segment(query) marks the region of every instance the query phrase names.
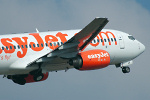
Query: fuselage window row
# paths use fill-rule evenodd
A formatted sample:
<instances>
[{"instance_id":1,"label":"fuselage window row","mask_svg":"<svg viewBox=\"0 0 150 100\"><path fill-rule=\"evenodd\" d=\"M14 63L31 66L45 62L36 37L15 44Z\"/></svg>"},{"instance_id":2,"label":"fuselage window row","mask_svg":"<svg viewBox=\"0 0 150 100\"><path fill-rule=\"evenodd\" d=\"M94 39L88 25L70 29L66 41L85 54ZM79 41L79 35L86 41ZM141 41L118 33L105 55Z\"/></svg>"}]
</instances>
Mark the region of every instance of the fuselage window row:
<instances>
[{"instance_id":1,"label":"fuselage window row","mask_svg":"<svg viewBox=\"0 0 150 100\"><path fill-rule=\"evenodd\" d=\"M6 49L7 50L15 48L13 49L15 49L19 48L17 49L23 48L21 49L28 48L28 45L17 45L17 48L14 44L14 46L11 46L7 47L9 46L3 47L2 45L1 49L3 50ZM62 42L58 43L60 42L52 42L54 43L49 43L50 46L54 46L52 45L56 46L56 45L60 46L64 43ZM32 44L29 44L29 48L33 48L31 47L35 48L36 46L36 44L30 45ZM44 44L42 42L41 44L37 44L37 47L41 47L39 46L44 47ZM45 43L45 46L48 47L48 45L49 44Z\"/></svg>"},{"instance_id":2,"label":"fuselage window row","mask_svg":"<svg viewBox=\"0 0 150 100\"><path fill-rule=\"evenodd\" d=\"M94 39L91 43L103 42L107 42L107 39L108 41L108 42L112 42L116 41L116 38L112 38L108 39L110 38L106 39ZM97 41L96 42L96 40L97 40Z\"/></svg>"},{"instance_id":3,"label":"fuselage window row","mask_svg":"<svg viewBox=\"0 0 150 100\"><path fill-rule=\"evenodd\" d=\"M31 44L33 45L30 44L28 45L17 45L17 48L14 44L14 46L11 46L7 47L9 46L4 47L2 46L1 48L2 50L7 49L5 50L14 49L12 48L16 49L18 48L18 49L22 48L22 49L30 47L28 48L33 48L31 47L35 48L36 46L36 44ZM90 43L94 42L92 43L100 42L107 42L107 40L108 40L109 43L111 39L111 41L111 42L116 41L116 38L110 38L110 39L95 39ZM62 42L52 42L54 43L49 43L50 46L56 46L56 45L60 46L64 43ZM37 44L37 47L41 47L39 46L44 47L44 45L42 42L41 44ZM45 46L48 47L48 43L45 43ZM96 40L97 40L97 41L96 42ZM105 41L103 41L103 40L104 40Z\"/></svg>"}]
</instances>

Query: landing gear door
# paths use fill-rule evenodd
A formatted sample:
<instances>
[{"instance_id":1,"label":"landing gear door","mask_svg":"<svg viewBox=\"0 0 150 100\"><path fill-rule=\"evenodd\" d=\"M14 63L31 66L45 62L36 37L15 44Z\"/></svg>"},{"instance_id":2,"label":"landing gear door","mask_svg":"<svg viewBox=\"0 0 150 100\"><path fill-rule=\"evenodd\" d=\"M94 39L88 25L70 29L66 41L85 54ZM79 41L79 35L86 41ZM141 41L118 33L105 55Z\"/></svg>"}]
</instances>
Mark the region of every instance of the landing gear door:
<instances>
[{"instance_id":1,"label":"landing gear door","mask_svg":"<svg viewBox=\"0 0 150 100\"><path fill-rule=\"evenodd\" d=\"M122 35L121 34L117 34L119 41L119 43L120 49L124 49L125 47L124 41Z\"/></svg>"}]
</instances>

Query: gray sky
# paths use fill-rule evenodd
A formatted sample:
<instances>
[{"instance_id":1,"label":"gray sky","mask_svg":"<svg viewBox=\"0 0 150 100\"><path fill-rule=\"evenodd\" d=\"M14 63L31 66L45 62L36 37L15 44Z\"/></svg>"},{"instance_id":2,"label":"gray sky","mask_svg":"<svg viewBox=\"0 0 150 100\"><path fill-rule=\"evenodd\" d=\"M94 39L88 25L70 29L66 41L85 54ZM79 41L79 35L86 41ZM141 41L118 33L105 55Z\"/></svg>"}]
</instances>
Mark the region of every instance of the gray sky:
<instances>
[{"instance_id":1,"label":"gray sky","mask_svg":"<svg viewBox=\"0 0 150 100\"><path fill-rule=\"evenodd\" d=\"M150 34L148 30L149 30L150 17L150 9L147 9L140 3L135 0L71 0L21 0L0 0L0 33L3 34L13 33L28 32L34 32L36 27L40 30L38 31L56 30L77 29L85 27L86 25L96 17L108 17L109 21L105 28L115 29L132 34L135 38L141 42L146 46L146 50L144 53L134 60L134 64L130 66L132 71L128 74L123 74L120 68L115 68L115 66L109 66L103 69L92 71L79 71L74 69L69 71L65 73L64 71L50 73L49 77L46 81L30 84L26 84L25 86L21 86L13 83L12 81L5 79L0 79L1 83L0 88L0 99L5 100L32 100L30 99L37 100L101 100L99 99L106 100L150 100L150 69L149 65L150 47L148 43L150 42L149 38Z\"/></svg>"}]
</instances>

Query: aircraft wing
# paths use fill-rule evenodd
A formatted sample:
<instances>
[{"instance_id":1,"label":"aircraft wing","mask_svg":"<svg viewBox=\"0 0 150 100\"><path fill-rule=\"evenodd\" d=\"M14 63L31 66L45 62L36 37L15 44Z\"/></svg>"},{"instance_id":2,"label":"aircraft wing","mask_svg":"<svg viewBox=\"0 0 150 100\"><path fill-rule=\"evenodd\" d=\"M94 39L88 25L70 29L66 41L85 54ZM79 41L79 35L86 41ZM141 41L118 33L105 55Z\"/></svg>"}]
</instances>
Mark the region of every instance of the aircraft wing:
<instances>
[{"instance_id":1,"label":"aircraft wing","mask_svg":"<svg viewBox=\"0 0 150 100\"><path fill-rule=\"evenodd\" d=\"M56 59L56 61L58 61L57 58L72 58L76 56L80 51L84 50L85 47L86 49L86 47L98 34L104 27L108 22L108 19L106 18L96 18L84 28L78 33L62 45L49 53L43 56L36 60L34 61L36 62L31 62L29 65L36 63L47 62L54 61L51 59Z\"/></svg>"},{"instance_id":2,"label":"aircraft wing","mask_svg":"<svg viewBox=\"0 0 150 100\"><path fill-rule=\"evenodd\" d=\"M84 50L84 49L98 34L108 22L107 18L96 18L83 29L69 40L66 42L61 46L56 49L47 55L47 57L49 57L56 56L56 55L64 58L68 58L75 57L77 53L81 50L81 51Z\"/></svg>"}]
</instances>

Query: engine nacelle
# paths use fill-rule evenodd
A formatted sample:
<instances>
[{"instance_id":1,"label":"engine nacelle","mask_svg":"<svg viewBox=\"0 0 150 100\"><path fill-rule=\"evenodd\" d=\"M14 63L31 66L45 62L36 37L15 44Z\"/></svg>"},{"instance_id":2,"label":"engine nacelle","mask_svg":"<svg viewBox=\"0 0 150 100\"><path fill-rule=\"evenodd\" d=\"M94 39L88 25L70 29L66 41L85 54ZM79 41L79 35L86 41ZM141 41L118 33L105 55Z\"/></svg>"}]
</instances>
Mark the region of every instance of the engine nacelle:
<instances>
[{"instance_id":1,"label":"engine nacelle","mask_svg":"<svg viewBox=\"0 0 150 100\"><path fill-rule=\"evenodd\" d=\"M42 73L38 76L33 75L29 74L28 75L25 79L26 81L26 83L36 82L41 81L43 81L47 79L49 74L48 72L46 73Z\"/></svg>"},{"instance_id":2,"label":"engine nacelle","mask_svg":"<svg viewBox=\"0 0 150 100\"><path fill-rule=\"evenodd\" d=\"M108 52L104 50L90 50L88 51L82 52L78 54L78 56L72 59L70 59L69 64L73 66L75 66L73 67L79 70L93 70L102 68L107 67L110 63L110 57Z\"/></svg>"},{"instance_id":3,"label":"engine nacelle","mask_svg":"<svg viewBox=\"0 0 150 100\"><path fill-rule=\"evenodd\" d=\"M26 84L24 83L29 83L42 81L46 80L48 77L49 73L48 72L46 73L42 73L35 75L37 74L34 75L30 74L16 75L8 75L7 78L10 79L15 83L22 85Z\"/></svg>"}]
</instances>

